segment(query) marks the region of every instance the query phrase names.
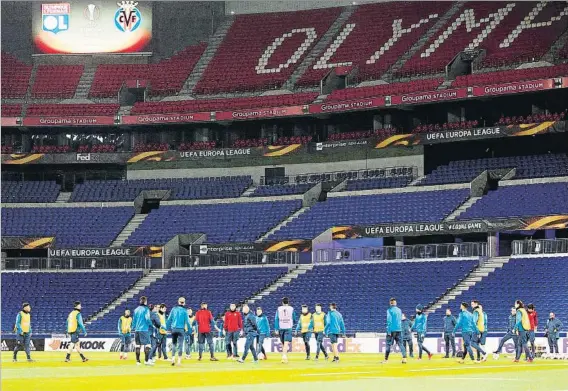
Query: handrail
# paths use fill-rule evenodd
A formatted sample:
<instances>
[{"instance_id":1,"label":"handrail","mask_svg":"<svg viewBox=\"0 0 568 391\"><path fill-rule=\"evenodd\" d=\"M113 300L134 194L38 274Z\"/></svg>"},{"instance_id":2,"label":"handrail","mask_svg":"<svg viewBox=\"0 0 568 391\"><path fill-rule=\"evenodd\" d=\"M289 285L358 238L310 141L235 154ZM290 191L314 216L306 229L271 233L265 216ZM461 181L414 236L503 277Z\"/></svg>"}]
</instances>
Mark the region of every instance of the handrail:
<instances>
[{"instance_id":1,"label":"handrail","mask_svg":"<svg viewBox=\"0 0 568 391\"><path fill-rule=\"evenodd\" d=\"M186 255L178 255L174 257L174 267L179 268L189 268L227 266L242 266L265 265L294 265L299 263L299 254L295 252L272 252L268 253L259 251L251 252L217 253L206 254Z\"/></svg>"},{"instance_id":2,"label":"handrail","mask_svg":"<svg viewBox=\"0 0 568 391\"><path fill-rule=\"evenodd\" d=\"M313 183L351 180L355 179L390 178L410 176L415 179L418 174L418 169L414 166L406 167L401 166L397 167L386 167L366 169L357 170L341 171L318 173L305 173L293 175L289 175L274 177L260 176L260 185L294 184Z\"/></svg>"},{"instance_id":3,"label":"handrail","mask_svg":"<svg viewBox=\"0 0 568 391\"><path fill-rule=\"evenodd\" d=\"M467 242L465 243L427 244L376 247L343 248L321 249L315 251L314 263L322 263L362 261L398 260L419 259L452 258L487 257L487 243L473 243Z\"/></svg>"},{"instance_id":4,"label":"handrail","mask_svg":"<svg viewBox=\"0 0 568 391\"><path fill-rule=\"evenodd\" d=\"M559 239L537 239L515 240L512 243L512 255L533 254L551 254L568 253L568 239L561 238Z\"/></svg>"}]
</instances>

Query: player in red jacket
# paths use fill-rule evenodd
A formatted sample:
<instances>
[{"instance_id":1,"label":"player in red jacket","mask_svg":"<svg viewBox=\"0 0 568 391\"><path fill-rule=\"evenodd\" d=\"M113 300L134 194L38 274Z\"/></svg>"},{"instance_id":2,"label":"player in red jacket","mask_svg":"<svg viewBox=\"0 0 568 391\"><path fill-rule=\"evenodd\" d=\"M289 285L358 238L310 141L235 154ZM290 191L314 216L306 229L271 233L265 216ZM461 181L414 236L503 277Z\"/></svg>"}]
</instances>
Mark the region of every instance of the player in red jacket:
<instances>
[{"instance_id":1,"label":"player in red jacket","mask_svg":"<svg viewBox=\"0 0 568 391\"><path fill-rule=\"evenodd\" d=\"M527 311L530 323L530 330L528 331L528 335L531 347L531 349L533 357L535 357L535 334L537 330L538 322L538 316L534 304L528 304L527 309Z\"/></svg>"},{"instance_id":2,"label":"player in red jacket","mask_svg":"<svg viewBox=\"0 0 568 391\"><path fill-rule=\"evenodd\" d=\"M227 359L239 359L237 348L238 350L237 345L243 325L242 317L240 312L236 311L236 303L231 303L228 311L225 313L224 318L225 342L227 354Z\"/></svg>"},{"instance_id":3,"label":"player in red jacket","mask_svg":"<svg viewBox=\"0 0 568 391\"><path fill-rule=\"evenodd\" d=\"M195 320L198 326L198 348L199 356L198 360L201 361L205 342L206 340L209 346L210 356L210 361L218 361L214 354L213 336L211 332L213 327L219 331L219 329L215 326L213 314L207 308L207 303L203 302L201 304L201 309L197 312L195 316Z\"/></svg>"}]
</instances>

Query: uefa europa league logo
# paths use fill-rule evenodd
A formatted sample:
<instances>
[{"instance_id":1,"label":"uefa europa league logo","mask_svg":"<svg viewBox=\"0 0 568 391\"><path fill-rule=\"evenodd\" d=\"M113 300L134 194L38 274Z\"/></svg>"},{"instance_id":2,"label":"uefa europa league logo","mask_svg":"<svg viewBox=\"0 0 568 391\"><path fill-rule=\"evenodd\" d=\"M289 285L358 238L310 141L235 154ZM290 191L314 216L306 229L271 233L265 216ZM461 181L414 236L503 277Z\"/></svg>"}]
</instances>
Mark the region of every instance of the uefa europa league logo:
<instances>
[{"instance_id":1,"label":"uefa europa league logo","mask_svg":"<svg viewBox=\"0 0 568 391\"><path fill-rule=\"evenodd\" d=\"M88 20L90 24L94 24L100 17L100 9L97 5L90 3L92 4L88 4L84 11L84 18Z\"/></svg>"},{"instance_id":2,"label":"uefa europa league logo","mask_svg":"<svg viewBox=\"0 0 568 391\"><path fill-rule=\"evenodd\" d=\"M95 19L95 14L94 14L96 7L94 4L90 4L87 6L89 14L89 19L90 21L94 21Z\"/></svg>"}]
</instances>

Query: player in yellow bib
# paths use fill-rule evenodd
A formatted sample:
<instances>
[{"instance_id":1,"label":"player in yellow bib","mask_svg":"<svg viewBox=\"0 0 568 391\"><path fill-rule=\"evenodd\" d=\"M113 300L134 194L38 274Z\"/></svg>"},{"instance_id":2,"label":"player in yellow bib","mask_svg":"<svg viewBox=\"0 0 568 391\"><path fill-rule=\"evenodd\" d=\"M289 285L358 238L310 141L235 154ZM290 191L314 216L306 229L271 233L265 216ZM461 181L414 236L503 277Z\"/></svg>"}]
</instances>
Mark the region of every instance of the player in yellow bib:
<instances>
[{"instance_id":1,"label":"player in yellow bib","mask_svg":"<svg viewBox=\"0 0 568 391\"><path fill-rule=\"evenodd\" d=\"M520 299L515 302L516 314L516 322L514 328L514 333L519 336L516 340L516 354L515 358L513 362L518 363L520 359L523 349L527 360L530 363L534 360L531 352L528 346L528 332L530 329L530 321L526 310L524 304Z\"/></svg>"},{"instance_id":2,"label":"player in yellow bib","mask_svg":"<svg viewBox=\"0 0 568 391\"><path fill-rule=\"evenodd\" d=\"M132 338L131 334L132 328L131 329L132 321L131 314L129 309L126 309L123 316L120 317L118 321L118 333L121 340L121 350L119 360L126 360L128 356L128 349L131 344Z\"/></svg>"},{"instance_id":3,"label":"player in yellow bib","mask_svg":"<svg viewBox=\"0 0 568 391\"><path fill-rule=\"evenodd\" d=\"M88 360L82 353L80 348L79 337L79 331L81 330L86 338L87 334L83 321L81 313L82 306L80 302L76 301L74 304L74 308L69 315L67 319L67 332L70 337L70 342L68 352L66 356L65 362L71 362L70 358L71 354L74 349L78 352L83 362L87 362Z\"/></svg>"},{"instance_id":4,"label":"player in yellow bib","mask_svg":"<svg viewBox=\"0 0 568 391\"><path fill-rule=\"evenodd\" d=\"M17 355L19 350L25 350L28 362L34 362L31 358L30 349L31 336L32 332L31 323L31 307L29 303L23 303L22 307L22 311L19 312L16 318L15 329L17 336L17 342L13 352L13 361L17 363Z\"/></svg>"},{"instance_id":5,"label":"player in yellow bib","mask_svg":"<svg viewBox=\"0 0 568 391\"><path fill-rule=\"evenodd\" d=\"M320 350L324 355L326 360L328 359L328 355L325 348L324 343L323 345L326 314L322 310L322 305L318 303L315 306L315 313L312 314L313 322L313 331L315 336L316 342L316 355L314 359L316 362L319 358Z\"/></svg>"},{"instance_id":6,"label":"player in yellow bib","mask_svg":"<svg viewBox=\"0 0 568 391\"><path fill-rule=\"evenodd\" d=\"M158 353L158 358L163 358L163 360L168 360L167 353L167 342L166 319L167 321L166 315L167 307L165 303L161 303L159 307L158 312L158 317L160 321L161 328L157 330L156 337L157 341L156 349Z\"/></svg>"},{"instance_id":7,"label":"player in yellow bib","mask_svg":"<svg viewBox=\"0 0 568 391\"><path fill-rule=\"evenodd\" d=\"M296 333L301 332L302 338L305 346L306 354L306 360L310 360L310 345L309 343L313 329L313 320L312 315L309 311L307 305L302 305L301 313L296 329Z\"/></svg>"}]
</instances>

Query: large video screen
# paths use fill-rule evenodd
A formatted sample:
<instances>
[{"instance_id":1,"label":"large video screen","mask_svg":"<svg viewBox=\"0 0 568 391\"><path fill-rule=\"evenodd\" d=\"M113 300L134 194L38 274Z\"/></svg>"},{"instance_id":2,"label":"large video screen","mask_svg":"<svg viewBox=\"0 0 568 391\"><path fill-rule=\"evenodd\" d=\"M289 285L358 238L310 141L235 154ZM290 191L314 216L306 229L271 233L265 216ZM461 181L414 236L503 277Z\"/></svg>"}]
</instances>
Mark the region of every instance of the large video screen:
<instances>
[{"instance_id":1,"label":"large video screen","mask_svg":"<svg viewBox=\"0 0 568 391\"><path fill-rule=\"evenodd\" d=\"M54 54L118 53L127 53L149 51L152 32L152 2L94 0L74 0L69 2L53 3L34 3L32 16L33 30L33 37L37 53Z\"/></svg>"}]
</instances>

